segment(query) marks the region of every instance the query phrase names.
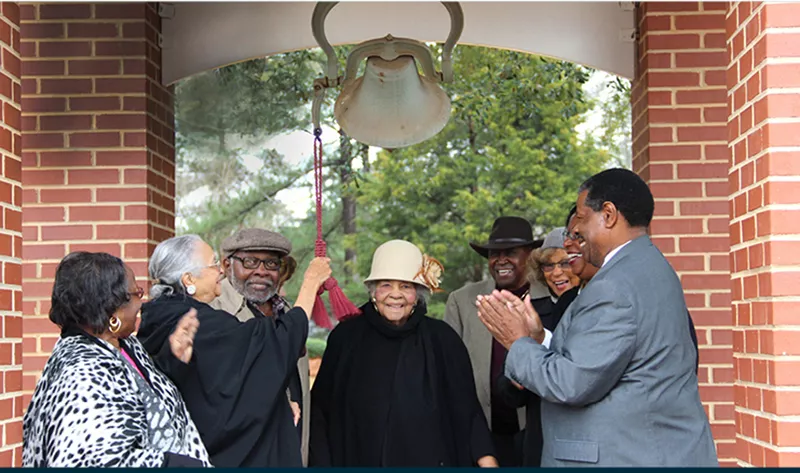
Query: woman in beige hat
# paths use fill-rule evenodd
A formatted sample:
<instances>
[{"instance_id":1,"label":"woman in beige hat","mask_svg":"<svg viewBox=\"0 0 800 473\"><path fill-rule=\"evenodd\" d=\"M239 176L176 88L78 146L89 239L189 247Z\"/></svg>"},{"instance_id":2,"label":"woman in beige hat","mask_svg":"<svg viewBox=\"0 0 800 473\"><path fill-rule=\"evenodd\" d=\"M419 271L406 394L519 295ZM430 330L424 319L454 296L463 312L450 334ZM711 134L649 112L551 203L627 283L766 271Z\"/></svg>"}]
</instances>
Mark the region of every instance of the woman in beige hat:
<instances>
[{"instance_id":1,"label":"woman in beige hat","mask_svg":"<svg viewBox=\"0 0 800 473\"><path fill-rule=\"evenodd\" d=\"M467 351L458 335L444 322L426 316L426 299L432 290L437 290L443 267L439 262L423 254L418 247L404 240L392 240L378 247L373 256L371 273L365 281L371 300L361 307L362 315L339 324L331 333L311 395L310 466L341 467L374 467L497 466L488 427L479 405Z\"/></svg>"}]
</instances>

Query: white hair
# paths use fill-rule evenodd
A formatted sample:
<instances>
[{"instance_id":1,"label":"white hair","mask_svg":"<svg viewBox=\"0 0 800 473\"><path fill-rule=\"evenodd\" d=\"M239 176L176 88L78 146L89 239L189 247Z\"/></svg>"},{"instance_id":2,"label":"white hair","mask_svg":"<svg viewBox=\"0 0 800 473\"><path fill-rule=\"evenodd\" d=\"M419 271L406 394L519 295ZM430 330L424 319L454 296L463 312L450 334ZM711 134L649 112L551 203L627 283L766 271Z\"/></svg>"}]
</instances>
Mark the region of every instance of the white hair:
<instances>
[{"instance_id":1,"label":"white hair","mask_svg":"<svg viewBox=\"0 0 800 473\"><path fill-rule=\"evenodd\" d=\"M194 273L203 268L203 262L198 260L197 247L203 241L197 234L186 234L188 235L177 236L166 240L157 245L151 258L148 269L150 278L153 282L150 292L150 299L154 300L163 295L180 294L186 294L186 289L181 279L185 273Z\"/></svg>"}]
</instances>

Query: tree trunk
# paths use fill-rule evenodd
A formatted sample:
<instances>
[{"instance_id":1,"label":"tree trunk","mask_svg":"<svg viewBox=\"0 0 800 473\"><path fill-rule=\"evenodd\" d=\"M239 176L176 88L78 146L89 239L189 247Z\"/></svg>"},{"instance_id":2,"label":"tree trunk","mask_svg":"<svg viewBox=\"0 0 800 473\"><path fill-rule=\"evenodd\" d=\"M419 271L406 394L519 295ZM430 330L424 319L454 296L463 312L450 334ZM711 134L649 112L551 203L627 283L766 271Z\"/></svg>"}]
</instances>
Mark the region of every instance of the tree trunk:
<instances>
[{"instance_id":1,"label":"tree trunk","mask_svg":"<svg viewBox=\"0 0 800 473\"><path fill-rule=\"evenodd\" d=\"M344 274L348 282L353 279L353 272L356 265L356 252L351 243L349 236L356 234L356 203L353 189L349 188L352 180L352 172L353 148L350 138L346 136L342 130L339 130L340 136L340 154L339 171L342 188L342 196L341 200L342 208L342 223L344 239L345 255Z\"/></svg>"}]
</instances>

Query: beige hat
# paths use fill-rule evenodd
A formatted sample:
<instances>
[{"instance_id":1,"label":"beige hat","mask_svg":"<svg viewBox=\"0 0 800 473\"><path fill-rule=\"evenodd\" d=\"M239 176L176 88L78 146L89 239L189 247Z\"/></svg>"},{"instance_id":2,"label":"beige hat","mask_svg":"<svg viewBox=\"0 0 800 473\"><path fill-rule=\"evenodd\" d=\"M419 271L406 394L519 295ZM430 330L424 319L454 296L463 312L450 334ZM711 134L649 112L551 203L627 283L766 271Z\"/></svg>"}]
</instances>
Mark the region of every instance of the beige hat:
<instances>
[{"instance_id":1,"label":"beige hat","mask_svg":"<svg viewBox=\"0 0 800 473\"><path fill-rule=\"evenodd\" d=\"M364 283L381 280L394 280L410 282L422 285L433 291L439 288L441 276L444 270L443 266L435 259L423 254L417 246L405 240L391 240L379 246L373 254L371 273L364 281Z\"/></svg>"}]
</instances>

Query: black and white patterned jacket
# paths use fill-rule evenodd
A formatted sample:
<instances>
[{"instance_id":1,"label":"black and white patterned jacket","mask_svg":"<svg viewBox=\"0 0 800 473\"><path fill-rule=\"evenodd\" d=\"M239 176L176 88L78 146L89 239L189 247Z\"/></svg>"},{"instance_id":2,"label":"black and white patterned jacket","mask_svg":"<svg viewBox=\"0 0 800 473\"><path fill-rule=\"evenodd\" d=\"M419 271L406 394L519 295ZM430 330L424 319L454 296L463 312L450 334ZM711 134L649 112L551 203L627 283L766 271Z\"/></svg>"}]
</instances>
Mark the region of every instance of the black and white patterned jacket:
<instances>
[{"instance_id":1,"label":"black and white patterned jacket","mask_svg":"<svg viewBox=\"0 0 800 473\"><path fill-rule=\"evenodd\" d=\"M37 385L24 419L23 467L151 467L170 466L171 460L189 457L200 461L204 467L210 465L206 449L175 385L157 369L139 341L133 335L125 340L129 355L136 360L139 368L152 385L151 398L159 397L159 416L150 416L136 379L137 373L130 368L117 350L108 343L85 334L78 334L59 339ZM170 449L164 452L162 439L155 438L147 421L159 424L159 435L166 430L173 438L166 442Z\"/></svg>"}]
</instances>

